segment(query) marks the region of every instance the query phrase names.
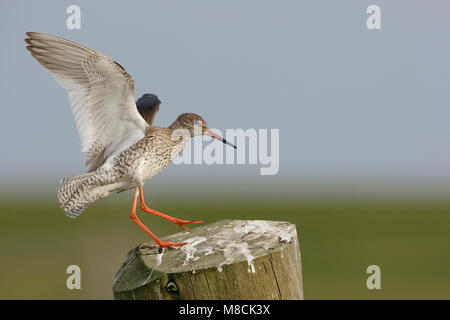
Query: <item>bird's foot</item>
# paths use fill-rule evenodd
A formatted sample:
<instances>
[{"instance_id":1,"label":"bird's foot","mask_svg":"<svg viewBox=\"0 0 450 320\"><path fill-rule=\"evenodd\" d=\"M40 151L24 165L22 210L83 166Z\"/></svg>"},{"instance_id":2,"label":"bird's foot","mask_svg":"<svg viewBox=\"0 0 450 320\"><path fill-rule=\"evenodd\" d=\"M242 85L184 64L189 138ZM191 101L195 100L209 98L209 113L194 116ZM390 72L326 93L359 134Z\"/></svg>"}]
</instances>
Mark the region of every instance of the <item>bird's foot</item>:
<instances>
[{"instance_id":1,"label":"bird's foot","mask_svg":"<svg viewBox=\"0 0 450 320\"><path fill-rule=\"evenodd\" d=\"M186 230L190 229L187 227L183 225L187 224L199 224L204 222L205 221L193 220L192 221L186 220L182 220L174 218L169 220L174 223L175 228L179 226L184 229Z\"/></svg>"},{"instance_id":2,"label":"bird's foot","mask_svg":"<svg viewBox=\"0 0 450 320\"><path fill-rule=\"evenodd\" d=\"M173 243L169 241L165 242L160 240L161 241L157 241L156 244L158 246L161 248L168 248L173 246L174 247L178 246L182 246L186 244L187 243Z\"/></svg>"}]
</instances>

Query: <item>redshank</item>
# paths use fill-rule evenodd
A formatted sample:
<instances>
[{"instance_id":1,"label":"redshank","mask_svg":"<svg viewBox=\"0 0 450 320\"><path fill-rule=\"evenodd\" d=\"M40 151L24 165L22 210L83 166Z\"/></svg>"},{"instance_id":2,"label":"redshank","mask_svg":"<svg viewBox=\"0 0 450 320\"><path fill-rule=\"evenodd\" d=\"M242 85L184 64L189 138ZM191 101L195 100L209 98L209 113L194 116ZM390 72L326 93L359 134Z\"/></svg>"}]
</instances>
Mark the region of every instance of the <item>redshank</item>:
<instances>
[{"instance_id":1,"label":"redshank","mask_svg":"<svg viewBox=\"0 0 450 320\"><path fill-rule=\"evenodd\" d=\"M130 218L141 228L161 247L180 246L185 243L174 243L162 241L139 220L136 214L138 195L140 202L140 208L144 211L164 218L185 229L185 225L202 223L203 221L192 221L178 219L152 209L144 203L143 184L170 164L174 158L181 153L188 140L197 135L208 135L235 148L235 146L210 130L201 116L193 113L183 113L167 128L152 125L154 117L159 108L160 100L154 95L145 95L138 101L138 107L134 99L134 81L122 66L108 57L71 41L42 33L28 32L25 41L32 56L51 73L54 78L68 91L71 108L75 118L81 142L82 151L86 153L86 164L89 168L87 173L61 179L61 185L58 191L58 201L67 216L74 218L80 215L92 203L111 194L134 188L134 194Z\"/></svg>"}]
</instances>

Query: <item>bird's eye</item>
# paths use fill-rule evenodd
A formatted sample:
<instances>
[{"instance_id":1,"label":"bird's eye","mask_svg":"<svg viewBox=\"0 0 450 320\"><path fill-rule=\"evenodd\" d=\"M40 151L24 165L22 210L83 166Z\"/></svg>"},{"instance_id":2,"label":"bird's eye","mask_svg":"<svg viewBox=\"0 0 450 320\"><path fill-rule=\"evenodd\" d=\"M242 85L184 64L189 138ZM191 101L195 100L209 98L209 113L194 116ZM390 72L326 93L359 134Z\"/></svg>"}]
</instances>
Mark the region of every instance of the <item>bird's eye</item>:
<instances>
[{"instance_id":1,"label":"bird's eye","mask_svg":"<svg viewBox=\"0 0 450 320\"><path fill-rule=\"evenodd\" d=\"M197 120L195 120L194 123L196 126L201 126L202 125L201 121Z\"/></svg>"}]
</instances>

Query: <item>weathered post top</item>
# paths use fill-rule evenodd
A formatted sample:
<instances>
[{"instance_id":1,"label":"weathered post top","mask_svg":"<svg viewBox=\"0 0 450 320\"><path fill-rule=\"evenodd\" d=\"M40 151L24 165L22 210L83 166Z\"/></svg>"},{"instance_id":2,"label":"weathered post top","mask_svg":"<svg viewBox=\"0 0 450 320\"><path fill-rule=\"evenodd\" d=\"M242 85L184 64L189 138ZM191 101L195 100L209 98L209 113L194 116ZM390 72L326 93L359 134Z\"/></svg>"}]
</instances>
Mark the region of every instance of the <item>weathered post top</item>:
<instances>
[{"instance_id":1,"label":"weathered post top","mask_svg":"<svg viewBox=\"0 0 450 320\"><path fill-rule=\"evenodd\" d=\"M130 251L114 280L113 289L114 299L303 299L303 294L300 252L295 225L288 222L251 220L224 220L212 224L177 233L164 238L164 241L185 242L184 246L160 252L149 244L143 244Z\"/></svg>"}]
</instances>

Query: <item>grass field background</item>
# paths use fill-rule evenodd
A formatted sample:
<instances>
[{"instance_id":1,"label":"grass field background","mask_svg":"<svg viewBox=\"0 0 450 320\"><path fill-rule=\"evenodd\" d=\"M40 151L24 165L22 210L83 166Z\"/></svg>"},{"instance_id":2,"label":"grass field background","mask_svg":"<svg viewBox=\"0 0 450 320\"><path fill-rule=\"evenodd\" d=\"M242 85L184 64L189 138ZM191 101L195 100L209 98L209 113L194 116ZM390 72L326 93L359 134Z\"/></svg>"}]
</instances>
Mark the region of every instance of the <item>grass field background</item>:
<instances>
[{"instance_id":1,"label":"grass field background","mask_svg":"<svg viewBox=\"0 0 450 320\"><path fill-rule=\"evenodd\" d=\"M207 197L199 201L200 195L195 192L181 199L177 197L147 197L153 208L183 219L206 219L208 223L223 219L259 219L291 221L297 225L303 260L304 293L306 299L450 299L450 201L448 197L435 198L411 196L393 197L382 197L320 196L299 198L291 194L272 196L255 195L247 197L241 191L228 189L225 197ZM0 207L1 260L0 269L0 299L112 299L111 287L115 273L129 250L149 239L129 218L131 191L120 195L101 200L90 208L79 219L71 219L65 216L58 206L55 199L49 196L30 199L21 199L17 197L2 197ZM138 215L150 229L161 236L176 232L172 224L160 218L142 212ZM66 287L66 267L72 264L80 265L82 274L82 289L69 291ZM366 285L366 267L373 264L380 265L382 290L367 290Z\"/></svg>"}]
</instances>

